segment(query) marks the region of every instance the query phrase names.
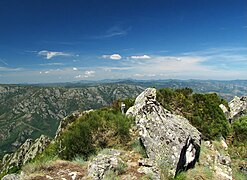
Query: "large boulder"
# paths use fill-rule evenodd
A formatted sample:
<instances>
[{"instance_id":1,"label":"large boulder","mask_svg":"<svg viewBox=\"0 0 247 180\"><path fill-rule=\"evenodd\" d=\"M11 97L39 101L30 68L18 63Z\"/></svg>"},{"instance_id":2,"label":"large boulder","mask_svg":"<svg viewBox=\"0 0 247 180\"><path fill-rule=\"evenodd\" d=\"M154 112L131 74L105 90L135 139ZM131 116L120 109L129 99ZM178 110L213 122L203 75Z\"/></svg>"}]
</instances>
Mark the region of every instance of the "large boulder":
<instances>
[{"instance_id":1,"label":"large boulder","mask_svg":"<svg viewBox=\"0 0 247 180\"><path fill-rule=\"evenodd\" d=\"M229 118L232 119L238 118L239 117L247 113L247 96L240 97L240 98L236 96L235 96L233 100L229 102L230 114Z\"/></svg>"},{"instance_id":2,"label":"large boulder","mask_svg":"<svg viewBox=\"0 0 247 180\"><path fill-rule=\"evenodd\" d=\"M31 139L27 139L20 147L16 152L12 154L8 154L4 156L4 160L2 164L2 168L1 172L7 172L12 169L20 169L22 165L23 165L35 158L37 155L44 151L45 148L50 144L50 140L47 136L43 135L42 134L39 138L34 141Z\"/></svg>"},{"instance_id":3,"label":"large boulder","mask_svg":"<svg viewBox=\"0 0 247 180\"><path fill-rule=\"evenodd\" d=\"M247 115L247 96L239 97L235 96L234 99L233 99L228 103L229 109L228 109L222 104L221 103L220 107L226 116L227 118L230 122L233 121L238 118L244 115Z\"/></svg>"},{"instance_id":4,"label":"large boulder","mask_svg":"<svg viewBox=\"0 0 247 180\"><path fill-rule=\"evenodd\" d=\"M156 168L156 169L165 168L168 172L169 175L175 176L179 172L193 167L197 161L199 157L200 151L201 135L199 131L194 127L190 124L188 120L181 116L173 114L167 110L162 107L159 102L156 101L156 89L152 88L148 88L143 92L136 98L134 106L128 109L126 113L127 116L134 116L139 134L141 140L146 150L147 155L149 159L149 163L151 160Z\"/></svg>"}]
</instances>

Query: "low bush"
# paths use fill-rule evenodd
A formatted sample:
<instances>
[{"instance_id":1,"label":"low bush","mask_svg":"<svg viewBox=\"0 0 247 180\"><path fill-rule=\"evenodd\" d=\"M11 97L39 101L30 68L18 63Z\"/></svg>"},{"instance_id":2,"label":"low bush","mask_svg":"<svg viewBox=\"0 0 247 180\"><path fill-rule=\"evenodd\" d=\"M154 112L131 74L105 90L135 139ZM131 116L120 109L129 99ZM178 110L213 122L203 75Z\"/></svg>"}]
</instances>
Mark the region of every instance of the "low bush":
<instances>
[{"instance_id":1,"label":"low bush","mask_svg":"<svg viewBox=\"0 0 247 180\"><path fill-rule=\"evenodd\" d=\"M109 147L120 146L124 146L130 139L129 130L133 122L134 122L132 118L127 118L124 114L123 116L120 112L116 112L110 108L105 108L97 110L87 113L86 113L72 124L67 129L61 136L61 137L57 140L61 142L61 146L59 152L59 158L70 160L77 156L82 156L86 160L90 155L95 154L97 150Z\"/></svg>"},{"instance_id":2,"label":"low bush","mask_svg":"<svg viewBox=\"0 0 247 180\"><path fill-rule=\"evenodd\" d=\"M188 88L174 90L169 88L164 89L160 89L157 93L157 100L162 104L164 108L181 115L187 118L191 123L194 126L202 133L202 138L211 140L216 139L221 136L226 137L230 130L230 128L225 116L219 106L221 104L227 105L227 102L219 97L216 93L206 94L201 94L193 93L192 89Z\"/></svg>"},{"instance_id":3,"label":"low bush","mask_svg":"<svg viewBox=\"0 0 247 180\"><path fill-rule=\"evenodd\" d=\"M242 116L244 117L241 117L237 120L232 123L232 126L235 140L238 142L247 143L247 116Z\"/></svg>"}]
</instances>

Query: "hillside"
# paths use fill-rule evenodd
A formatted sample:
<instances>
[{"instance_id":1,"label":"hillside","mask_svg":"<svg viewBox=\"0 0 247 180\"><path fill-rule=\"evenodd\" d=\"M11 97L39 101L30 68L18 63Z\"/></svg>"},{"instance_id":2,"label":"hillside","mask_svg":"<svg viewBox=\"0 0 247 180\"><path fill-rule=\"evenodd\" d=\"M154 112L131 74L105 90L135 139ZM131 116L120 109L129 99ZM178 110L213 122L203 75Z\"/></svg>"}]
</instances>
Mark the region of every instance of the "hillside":
<instances>
[{"instance_id":1,"label":"hillside","mask_svg":"<svg viewBox=\"0 0 247 180\"><path fill-rule=\"evenodd\" d=\"M118 81L127 84L131 84L138 85L144 87L154 87L158 89L165 88L175 88L173 89L185 88L187 87L193 89L194 92L201 93L207 93L212 92L216 93L228 101L232 100L235 96L239 96L239 97L243 96L247 94L247 80L237 80L227 81L207 80L182 80L172 79L169 79L165 80L132 80Z\"/></svg>"},{"instance_id":2,"label":"hillside","mask_svg":"<svg viewBox=\"0 0 247 180\"><path fill-rule=\"evenodd\" d=\"M96 81L82 81L70 83L66 83L46 84L40 84L43 86L50 86L75 87L87 86L97 84L95 83L102 84L111 84L116 83L123 84L136 85L141 86L146 88L150 87L154 87L158 89L165 88L175 88L173 89L185 88L187 87L193 89L194 92L201 93L205 93L214 92L220 95L220 96L228 101L232 100L235 96L239 96L239 97L243 96L247 94L247 80L230 80L226 81L222 80L194 80L196 79L186 80L171 79L161 80L146 80L124 79L115 79L111 80L107 79L106 80Z\"/></svg>"},{"instance_id":3,"label":"hillside","mask_svg":"<svg viewBox=\"0 0 247 180\"><path fill-rule=\"evenodd\" d=\"M111 106L91 111L77 111L62 120L57 135L51 142L48 137L42 136L34 141L28 139L15 153L4 156L0 168L2 172L2 177L7 173L12 173L16 172L20 174L7 175L6 179L13 177L17 179L60 179L64 178L73 179L149 179L160 180L173 179L196 180L201 179L246 180L246 129L247 117L243 116L230 125L219 106L221 103L228 104L215 94L193 94L190 88L173 90L148 88L139 95L134 101L126 99L128 109L125 115L120 112L119 103L115 103ZM233 137L232 141L228 139L229 135Z\"/></svg>"},{"instance_id":4,"label":"hillside","mask_svg":"<svg viewBox=\"0 0 247 180\"><path fill-rule=\"evenodd\" d=\"M140 86L121 84L94 84L94 85L79 87L62 87L22 85L0 85L0 157L2 157L4 153L14 151L28 138L36 138L43 134L52 137L54 136L60 121L66 116L77 110L83 110L99 108L105 106L110 105L114 100L129 97L134 97L144 89Z\"/></svg>"}]
</instances>

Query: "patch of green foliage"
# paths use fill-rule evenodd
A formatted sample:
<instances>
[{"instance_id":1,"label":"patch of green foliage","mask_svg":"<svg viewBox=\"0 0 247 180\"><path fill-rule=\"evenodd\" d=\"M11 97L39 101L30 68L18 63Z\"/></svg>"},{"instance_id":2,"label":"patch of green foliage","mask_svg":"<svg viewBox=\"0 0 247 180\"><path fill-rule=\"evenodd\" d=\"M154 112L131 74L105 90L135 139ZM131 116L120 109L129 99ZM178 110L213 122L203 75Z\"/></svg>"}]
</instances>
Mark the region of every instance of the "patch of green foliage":
<instances>
[{"instance_id":1,"label":"patch of green foliage","mask_svg":"<svg viewBox=\"0 0 247 180\"><path fill-rule=\"evenodd\" d=\"M227 106L227 102L219 97L216 93L205 94L201 94L193 93L192 89L188 88L178 89L174 90L169 88L164 88L166 89L161 89L157 91L157 100L162 104L164 108L181 115L187 118L191 123L194 126L201 132L204 139L215 139L221 136L225 137L228 135L230 128L225 116L219 106L221 103Z\"/></svg>"},{"instance_id":2,"label":"patch of green foliage","mask_svg":"<svg viewBox=\"0 0 247 180\"><path fill-rule=\"evenodd\" d=\"M237 120L232 123L233 133L234 131L234 137L236 141L244 143L247 143L247 116L242 116L244 117L241 117Z\"/></svg>"},{"instance_id":3,"label":"patch of green foliage","mask_svg":"<svg viewBox=\"0 0 247 180\"><path fill-rule=\"evenodd\" d=\"M130 139L129 130L134 121L132 118L128 118L115 110L111 108L104 108L97 110L93 111L84 114L68 127L58 140L58 142L61 142L61 147L57 146L60 158L70 160L77 156L81 156L85 158L85 161L91 155L95 153L100 149L109 147L124 146Z\"/></svg>"},{"instance_id":4,"label":"patch of green foliage","mask_svg":"<svg viewBox=\"0 0 247 180\"><path fill-rule=\"evenodd\" d=\"M148 157L144 146L140 139L136 139L131 145L132 149L136 152L137 152L142 155L143 158L147 158Z\"/></svg>"},{"instance_id":5,"label":"patch of green foliage","mask_svg":"<svg viewBox=\"0 0 247 180\"><path fill-rule=\"evenodd\" d=\"M113 101L112 106L112 108L116 111L120 111L121 109L121 103L124 103L125 105L125 111L127 110L134 105L135 99L133 98L127 98L125 99L119 99L115 101Z\"/></svg>"}]
</instances>

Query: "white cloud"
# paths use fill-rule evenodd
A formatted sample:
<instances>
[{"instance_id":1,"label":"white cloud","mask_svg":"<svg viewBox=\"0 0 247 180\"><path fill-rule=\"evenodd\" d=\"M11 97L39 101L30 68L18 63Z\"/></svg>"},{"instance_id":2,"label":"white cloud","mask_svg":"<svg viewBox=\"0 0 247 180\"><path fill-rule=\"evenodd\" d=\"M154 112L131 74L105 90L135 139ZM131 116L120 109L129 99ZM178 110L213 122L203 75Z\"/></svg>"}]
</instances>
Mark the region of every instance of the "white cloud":
<instances>
[{"instance_id":1,"label":"white cloud","mask_svg":"<svg viewBox=\"0 0 247 180\"><path fill-rule=\"evenodd\" d=\"M79 69L75 67L71 68L74 70L72 71L77 71Z\"/></svg>"},{"instance_id":2,"label":"white cloud","mask_svg":"<svg viewBox=\"0 0 247 180\"><path fill-rule=\"evenodd\" d=\"M80 74L75 76L76 79L85 78L94 77L95 73L95 71L89 70L90 71L85 71L84 74Z\"/></svg>"},{"instance_id":3,"label":"white cloud","mask_svg":"<svg viewBox=\"0 0 247 180\"><path fill-rule=\"evenodd\" d=\"M39 50L38 55L45 57L47 59L52 59L53 57L60 56L73 56L71 54L63 52L57 52L53 51L41 50L43 51L40 51Z\"/></svg>"},{"instance_id":4,"label":"white cloud","mask_svg":"<svg viewBox=\"0 0 247 180\"><path fill-rule=\"evenodd\" d=\"M102 58L107 59L118 60L122 59L121 55L119 54L114 54L110 55L102 55Z\"/></svg>"},{"instance_id":5,"label":"white cloud","mask_svg":"<svg viewBox=\"0 0 247 180\"><path fill-rule=\"evenodd\" d=\"M150 59L151 57L147 55L141 55L137 56L130 56L131 59Z\"/></svg>"},{"instance_id":6,"label":"white cloud","mask_svg":"<svg viewBox=\"0 0 247 180\"><path fill-rule=\"evenodd\" d=\"M82 75L78 75L74 77L76 78L76 79L84 77Z\"/></svg>"},{"instance_id":7,"label":"white cloud","mask_svg":"<svg viewBox=\"0 0 247 180\"><path fill-rule=\"evenodd\" d=\"M95 72L96 71L86 71L83 73L87 76L94 76Z\"/></svg>"},{"instance_id":8,"label":"white cloud","mask_svg":"<svg viewBox=\"0 0 247 180\"><path fill-rule=\"evenodd\" d=\"M22 68L16 68L4 67L0 67L0 71L20 71L25 69Z\"/></svg>"},{"instance_id":9,"label":"white cloud","mask_svg":"<svg viewBox=\"0 0 247 180\"><path fill-rule=\"evenodd\" d=\"M120 71L129 70L133 68L134 67L129 67L125 66L127 67L100 67L98 68L102 69L107 72L110 72L114 70Z\"/></svg>"}]
</instances>

